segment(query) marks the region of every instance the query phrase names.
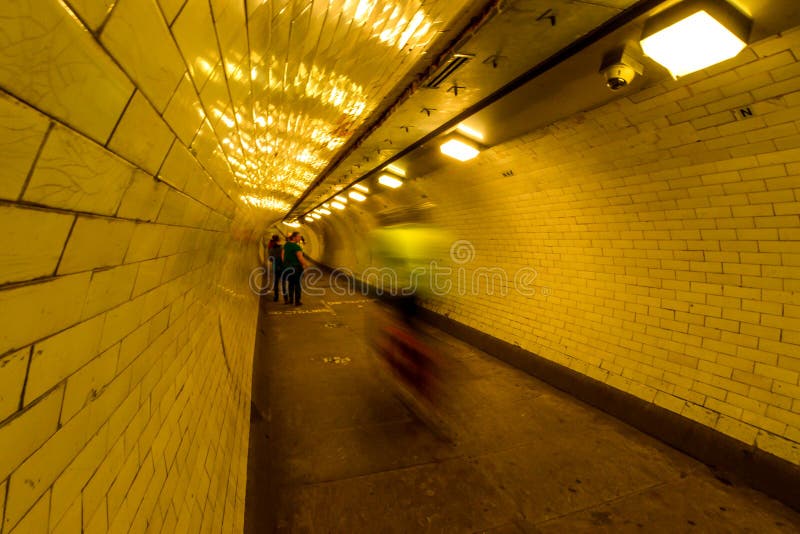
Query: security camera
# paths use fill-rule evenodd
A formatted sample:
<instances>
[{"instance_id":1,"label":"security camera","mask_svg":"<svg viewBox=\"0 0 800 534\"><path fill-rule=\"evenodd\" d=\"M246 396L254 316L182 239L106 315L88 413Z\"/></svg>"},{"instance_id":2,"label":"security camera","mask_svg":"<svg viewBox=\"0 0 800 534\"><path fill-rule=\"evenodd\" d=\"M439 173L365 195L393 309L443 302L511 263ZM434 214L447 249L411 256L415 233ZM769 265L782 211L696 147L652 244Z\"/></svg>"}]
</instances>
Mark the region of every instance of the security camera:
<instances>
[{"instance_id":1,"label":"security camera","mask_svg":"<svg viewBox=\"0 0 800 534\"><path fill-rule=\"evenodd\" d=\"M636 75L635 69L629 65L622 63L615 63L605 68L602 72L605 78L607 87L613 91L619 90L625 87L632 82Z\"/></svg>"},{"instance_id":2,"label":"security camera","mask_svg":"<svg viewBox=\"0 0 800 534\"><path fill-rule=\"evenodd\" d=\"M600 70L605 79L607 87L613 91L617 91L629 85L634 79L637 74L641 75L643 72L643 65L635 58L636 50L633 44L627 44L610 51L605 54Z\"/></svg>"}]
</instances>

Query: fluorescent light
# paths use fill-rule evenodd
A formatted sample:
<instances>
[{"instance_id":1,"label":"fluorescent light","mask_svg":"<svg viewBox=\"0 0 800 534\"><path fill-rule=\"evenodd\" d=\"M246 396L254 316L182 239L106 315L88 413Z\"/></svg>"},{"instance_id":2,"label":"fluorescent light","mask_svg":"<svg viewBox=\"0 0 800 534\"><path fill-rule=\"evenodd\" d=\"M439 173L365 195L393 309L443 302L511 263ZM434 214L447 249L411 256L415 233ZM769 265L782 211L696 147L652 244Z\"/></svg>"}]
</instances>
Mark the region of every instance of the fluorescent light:
<instances>
[{"instance_id":1,"label":"fluorescent light","mask_svg":"<svg viewBox=\"0 0 800 534\"><path fill-rule=\"evenodd\" d=\"M335 202L331 202L331 206L336 209L341 210L345 209L345 205L339 202L333 201Z\"/></svg>"},{"instance_id":2,"label":"fluorescent light","mask_svg":"<svg viewBox=\"0 0 800 534\"><path fill-rule=\"evenodd\" d=\"M312 213L311 216L314 219L321 219L321 215L320 215L316 213Z\"/></svg>"},{"instance_id":3,"label":"fluorescent light","mask_svg":"<svg viewBox=\"0 0 800 534\"><path fill-rule=\"evenodd\" d=\"M484 139L484 135L480 132L469 127L463 124L460 124L455 128L462 133L474 139L482 141Z\"/></svg>"},{"instance_id":4,"label":"fluorescent light","mask_svg":"<svg viewBox=\"0 0 800 534\"><path fill-rule=\"evenodd\" d=\"M324 215L330 215L331 213L331 211L327 209L323 208L316 210Z\"/></svg>"},{"instance_id":5,"label":"fluorescent light","mask_svg":"<svg viewBox=\"0 0 800 534\"><path fill-rule=\"evenodd\" d=\"M297 228L301 227L301 224L299 222L295 221L290 222L284 221L283 220L283 224L285 224L285 225L293 228Z\"/></svg>"},{"instance_id":6,"label":"fluorescent light","mask_svg":"<svg viewBox=\"0 0 800 534\"><path fill-rule=\"evenodd\" d=\"M353 187L354 188L362 192L367 193L369 192L369 188L361 184L354 184Z\"/></svg>"},{"instance_id":7,"label":"fluorescent light","mask_svg":"<svg viewBox=\"0 0 800 534\"><path fill-rule=\"evenodd\" d=\"M406 176L406 174L405 170L393 164L390 164L385 167L386 170L391 172L397 175L404 177Z\"/></svg>"},{"instance_id":8,"label":"fluorescent light","mask_svg":"<svg viewBox=\"0 0 800 534\"><path fill-rule=\"evenodd\" d=\"M348 196L354 200L361 202L365 200L366 200L366 196L362 194L355 191L351 191Z\"/></svg>"},{"instance_id":9,"label":"fluorescent light","mask_svg":"<svg viewBox=\"0 0 800 534\"><path fill-rule=\"evenodd\" d=\"M346 204L348 201L346 197L342 195L338 195L334 198L337 200L342 203Z\"/></svg>"},{"instance_id":10,"label":"fluorescent light","mask_svg":"<svg viewBox=\"0 0 800 534\"><path fill-rule=\"evenodd\" d=\"M480 151L473 146L465 142L455 138L452 138L441 145L440 146L441 153L461 161L467 161L477 156Z\"/></svg>"},{"instance_id":11,"label":"fluorescent light","mask_svg":"<svg viewBox=\"0 0 800 534\"><path fill-rule=\"evenodd\" d=\"M314 222L314 218L309 215L310 216L305 216L305 218L304 219L308 222Z\"/></svg>"},{"instance_id":12,"label":"fluorescent light","mask_svg":"<svg viewBox=\"0 0 800 534\"><path fill-rule=\"evenodd\" d=\"M378 179L378 183L385 186L395 189L401 186L403 182L399 179L388 174L382 174Z\"/></svg>"},{"instance_id":13,"label":"fluorescent light","mask_svg":"<svg viewBox=\"0 0 800 534\"><path fill-rule=\"evenodd\" d=\"M749 32L750 21L733 7L721 1L696 0L679 4L655 16L648 20L640 43L645 55L667 68L674 77L683 76L734 57L747 45L745 41Z\"/></svg>"}]
</instances>

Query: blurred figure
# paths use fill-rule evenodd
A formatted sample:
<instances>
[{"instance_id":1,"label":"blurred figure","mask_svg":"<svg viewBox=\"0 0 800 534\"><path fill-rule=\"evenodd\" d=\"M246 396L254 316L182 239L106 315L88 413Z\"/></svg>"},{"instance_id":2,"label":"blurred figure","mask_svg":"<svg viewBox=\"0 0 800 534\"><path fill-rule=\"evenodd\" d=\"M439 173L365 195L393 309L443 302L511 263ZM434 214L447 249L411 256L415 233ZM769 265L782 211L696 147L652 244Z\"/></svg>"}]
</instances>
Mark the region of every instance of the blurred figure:
<instances>
[{"instance_id":1,"label":"blurred figure","mask_svg":"<svg viewBox=\"0 0 800 534\"><path fill-rule=\"evenodd\" d=\"M446 254L448 241L443 231L427 222L428 206L380 214L381 227L370 234L370 241L373 264L372 274L378 274L376 288L380 301L381 312L372 317L374 323L370 329L372 344L386 373L405 404L442 438L452 441L456 435L441 414L442 401L445 393L441 368L441 356L433 339L426 333L420 318L420 300L432 295L432 274Z\"/></svg>"},{"instance_id":2,"label":"blurred figure","mask_svg":"<svg viewBox=\"0 0 800 534\"><path fill-rule=\"evenodd\" d=\"M283 273L288 283L288 297L285 301L286 304L292 304L299 307L302 304L301 299L302 289L301 282L303 271L309 265L308 260L304 257L302 248L299 244L302 238L299 232L295 231L289 237L283 248L282 254L283 266Z\"/></svg>"},{"instance_id":3,"label":"blurred figure","mask_svg":"<svg viewBox=\"0 0 800 534\"><path fill-rule=\"evenodd\" d=\"M272 301L277 302L280 294L284 296L284 301L288 300L287 291L287 282L283 274L282 246L278 235L272 235L268 245L268 261L272 268L274 297Z\"/></svg>"}]
</instances>

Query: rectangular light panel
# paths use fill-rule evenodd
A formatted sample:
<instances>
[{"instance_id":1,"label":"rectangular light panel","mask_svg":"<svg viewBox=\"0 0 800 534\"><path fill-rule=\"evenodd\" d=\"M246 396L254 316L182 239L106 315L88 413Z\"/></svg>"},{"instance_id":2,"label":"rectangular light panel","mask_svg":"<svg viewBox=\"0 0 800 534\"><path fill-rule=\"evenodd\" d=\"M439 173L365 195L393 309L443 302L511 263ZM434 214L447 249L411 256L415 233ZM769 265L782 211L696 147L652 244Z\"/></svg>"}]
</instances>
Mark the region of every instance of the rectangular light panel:
<instances>
[{"instance_id":1,"label":"rectangular light panel","mask_svg":"<svg viewBox=\"0 0 800 534\"><path fill-rule=\"evenodd\" d=\"M441 145L440 148L441 152L460 161L466 161L478 156L479 150L457 139L450 139Z\"/></svg>"},{"instance_id":2,"label":"rectangular light panel","mask_svg":"<svg viewBox=\"0 0 800 534\"><path fill-rule=\"evenodd\" d=\"M387 187L393 188L394 189L399 187L402 185L402 181L399 179L391 176L387 174L382 174L378 179L378 183Z\"/></svg>"},{"instance_id":3,"label":"rectangular light panel","mask_svg":"<svg viewBox=\"0 0 800 534\"><path fill-rule=\"evenodd\" d=\"M747 44L704 10L700 10L681 20L641 40L640 44L645 54L668 69L674 77L684 76L736 56Z\"/></svg>"}]
</instances>

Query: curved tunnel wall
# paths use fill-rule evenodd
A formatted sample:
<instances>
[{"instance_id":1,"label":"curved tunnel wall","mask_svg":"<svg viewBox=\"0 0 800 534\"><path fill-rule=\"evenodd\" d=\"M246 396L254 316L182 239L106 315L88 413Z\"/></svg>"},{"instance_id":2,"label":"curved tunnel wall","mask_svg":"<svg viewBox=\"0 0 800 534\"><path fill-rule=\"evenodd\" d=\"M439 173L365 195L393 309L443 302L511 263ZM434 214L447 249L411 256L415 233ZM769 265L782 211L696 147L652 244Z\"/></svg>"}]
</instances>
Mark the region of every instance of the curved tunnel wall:
<instances>
[{"instance_id":1,"label":"curved tunnel wall","mask_svg":"<svg viewBox=\"0 0 800 534\"><path fill-rule=\"evenodd\" d=\"M82 19L75 18L56 0L5 2L0 6L0 140L3 154L0 187L1 262L0 267L0 527L3 533L51 531L82 532L166 530L242 531L249 423L250 393L257 301L247 286L247 275L257 260L251 220L230 200L232 178L216 147L212 131L198 113L201 103L162 16L174 18L181 3L122 0L109 15L108 2L72 2ZM229 23L238 14L225 12Z\"/></svg>"},{"instance_id":2,"label":"curved tunnel wall","mask_svg":"<svg viewBox=\"0 0 800 534\"><path fill-rule=\"evenodd\" d=\"M459 263L450 262L452 290L427 302L428 308L792 462L800 464L800 123L800 30L754 44L735 59L706 72L650 87L600 108L577 115L488 150L469 163L454 163L429 175L410 180L397 191L384 191L320 224L326 236L323 262L358 273L371 264L366 236L374 224L373 215L387 209L433 202L433 221L466 247ZM526 278L529 292L514 287L514 274L530 267L537 273ZM485 275L496 274L493 293ZM461 268L466 285L458 285Z\"/></svg>"},{"instance_id":3,"label":"curved tunnel wall","mask_svg":"<svg viewBox=\"0 0 800 534\"><path fill-rule=\"evenodd\" d=\"M227 109L229 97L221 64L199 84L178 45L191 49L193 33L170 34L169 24L196 29L184 1L118 0L110 13L106 4L69 0L77 19L57 0L22 0L0 4L0 142L4 153L0 195L3 261L0 265L0 443L14 445L0 448L0 514L3 534L34 529L103 531L116 528L241 531L243 515L251 371L257 304L246 283L258 256L251 234L257 222L231 200L236 188L212 124L197 111L211 102ZM534 295L449 294L428 302L433 309L798 463L798 199L798 31L754 45L732 64L646 91L492 149L468 165L452 166L373 198L309 235L309 255L357 272L371 263L365 237L381 209L433 200L435 222L474 247L474 258L461 266L470 277L479 267L535 268ZM240 3L192 2L191 6L212 9L228 30L246 27ZM236 49L236 36L221 29L220 45L226 54ZM734 119L741 106L750 106L754 116Z\"/></svg>"}]
</instances>

